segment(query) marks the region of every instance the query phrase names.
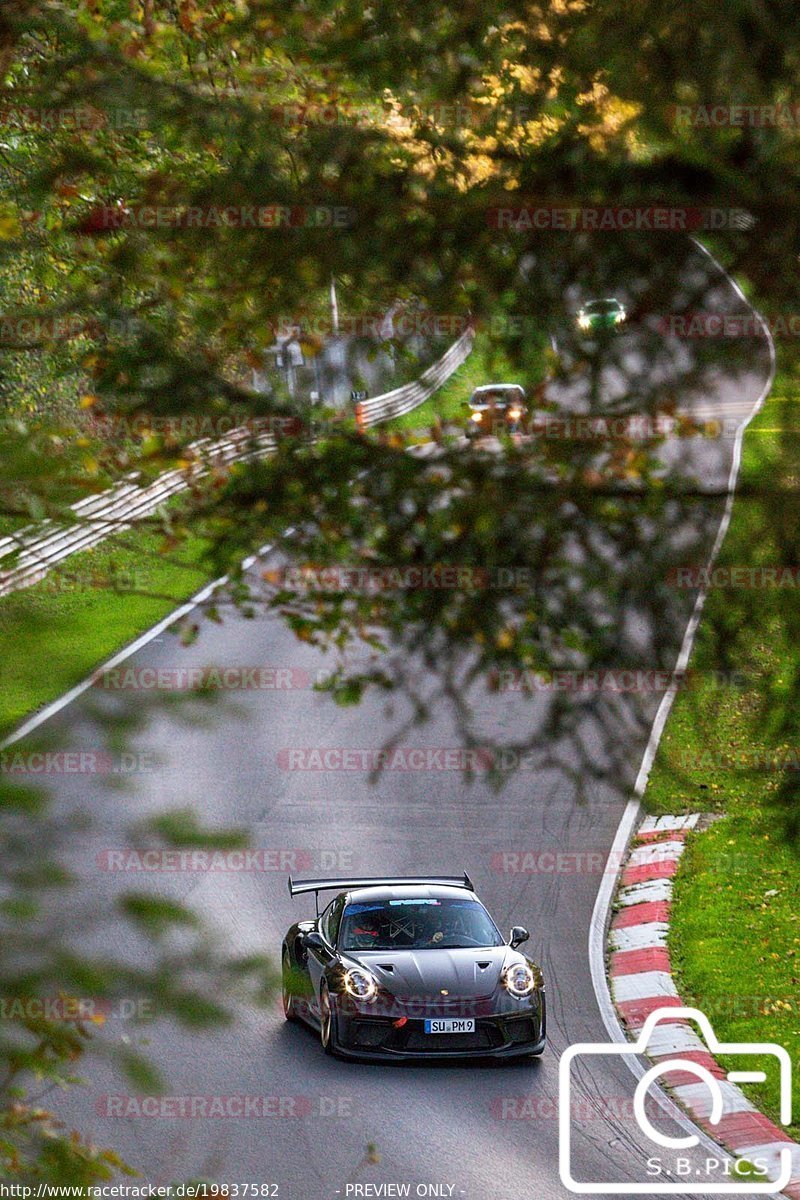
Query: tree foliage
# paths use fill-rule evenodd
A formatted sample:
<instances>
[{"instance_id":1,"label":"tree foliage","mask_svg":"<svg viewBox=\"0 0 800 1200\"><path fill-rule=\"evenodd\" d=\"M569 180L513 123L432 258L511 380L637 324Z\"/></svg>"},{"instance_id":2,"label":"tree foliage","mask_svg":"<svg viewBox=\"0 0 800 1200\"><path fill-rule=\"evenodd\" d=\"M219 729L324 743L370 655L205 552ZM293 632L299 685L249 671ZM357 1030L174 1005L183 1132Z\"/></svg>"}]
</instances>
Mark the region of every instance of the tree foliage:
<instances>
[{"instance_id":1,"label":"tree foliage","mask_svg":"<svg viewBox=\"0 0 800 1200\"><path fill-rule=\"evenodd\" d=\"M720 276L685 234L699 232L781 312L797 298L799 140L794 119L709 122L695 115L721 104L790 112L798 66L797 14L789 2L677 5L469 0L457 6L313 0L291 5L263 0L6 0L0 17L0 279L3 430L0 506L12 518L63 516L67 505L135 470L146 477L185 460L193 422L309 415L307 401L254 392L248 383L282 323L325 315L333 276L354 318L423 300L431 313L482 323L530 389L541 419L613 415L618 425L589 439L567 432L473 455L445 430L436 459L420 464L402 434L366 435L324 413L318 437L284 436L273 458L206 474L191 490L193 520L214 539L213 569L231 572L233 601L277 609L298 635L337 655L330 690L342 703L357 700L367 687L403 689L416 722L436 705L448 704L468 745L486 744L474 701L505 672L671 667L692 596L675 596L670 570L706 558L727 485L664 459L666 418L692 443L709 430L691 414L725 374L731 388L752 389L765 355L762 336L679 343L664 338L655 318L731 306ZM146 971L54 952L40 873L24 867L25 830L46 820L28 793L10 790L3 805L4 853L11 865L1 986L11 998L82 988L88 970L97 995L136 985L191 1022L216 1011L168 982L161 957L176 926L183 940L170 977L231 971L204 947L184 911L148 897L128 897L122 914L155 951ZM617 734L631 714L613 697L555 700L545 722L526 722L494 752L535 748L545 765L564 736L581 751L560 769L615 775ZM60 1132L21 1094L4 1111L6 1170L63 1180L100 1177L118 1164ZM23 1022L2 1034L10 1084L32 1071L52 1083L66 1082L90 1031L77 1021ZM684 232L544 230L519 219L521 210L622 206L647 210L658 204L685 214ZM577 300L621 288L629 298L637 344L609 338L588 346L573 324ZM237 564L268 535L279 540L283 557L254 584ZM599 721L611 754L601 761L577 736L586 706ZM410 586L391 572L463 570L458 586ZM321 568L372 572L363 588L318 582ZM548 387L538 388L543 339L556 345ZM768 528L786 512L785 498L768 497L762 515ZM627 433L625 420L645 416L646 435Z\"/></svg>"}]
</instances>

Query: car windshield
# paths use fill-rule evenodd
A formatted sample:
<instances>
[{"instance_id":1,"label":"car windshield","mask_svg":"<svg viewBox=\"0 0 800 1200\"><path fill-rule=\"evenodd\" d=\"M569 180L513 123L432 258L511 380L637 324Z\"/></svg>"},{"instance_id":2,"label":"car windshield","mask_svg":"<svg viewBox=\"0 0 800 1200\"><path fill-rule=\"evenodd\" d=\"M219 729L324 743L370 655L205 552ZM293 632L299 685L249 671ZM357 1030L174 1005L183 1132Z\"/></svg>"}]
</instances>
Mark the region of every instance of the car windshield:
<instances>
[{"instance_id":1,"label":"car windshield","mask_svg":"<svg viewBox=\"0 0 800 1200\"><path fill-rule=\"evenodd\" d=\"M585 306L586 311L598 313L609 313L616 312L619 308L619 302L614 299L598 300L589 302Z\"/></svg>"},{"instance_id":2,"label":"car windshield","mask_svg":"<svg viewBox=\"0 0 800 1200\"><path fill-rule=\"evenodd\" d=\"M374 950L387 951L411 949L449 949L500 946L503 940L487 912L477 900L464 898L438 898L434 899L398 899L349 904L345 910L340 930L339 947L343 950Z\"/></svg>"},{"instance_id":3,"label":"car windshield","mask_svg":"<svg viewBox=\"0 0 800 1200\"><path fill-rule=\"evenodd\" d=\"M472 395L472 405L493 405L496 407L506 406L511 403L518 404L522 401L522 393L515 390L498 390L494 391L479 392Z\"/></svg>"}]
</instances>

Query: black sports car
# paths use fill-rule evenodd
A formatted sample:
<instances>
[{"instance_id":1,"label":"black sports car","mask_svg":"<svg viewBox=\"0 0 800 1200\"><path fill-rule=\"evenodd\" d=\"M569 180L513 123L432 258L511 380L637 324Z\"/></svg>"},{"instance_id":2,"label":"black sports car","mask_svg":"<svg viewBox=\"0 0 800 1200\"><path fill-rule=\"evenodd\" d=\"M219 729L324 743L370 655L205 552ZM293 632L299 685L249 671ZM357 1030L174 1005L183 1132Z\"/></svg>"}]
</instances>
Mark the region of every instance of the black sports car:
<instances>
[{"instance_id":1,"label":"black sports car","mask_svg":"<svg viewBox=\"0 0 800 1200\"><path fill-rule=\"evenodd\" d=\"M319 1031L325 1053L363 1059L394 1059L476 1056L507 1058L539 1056L545 1048L545 988L540 968L516 949L530 936L521 925L513 928L506 942L477 896L467 875L456 877L373 879L289 879L290 895L314 891L318 917L291 926L282 946L283 1005L287 1021L302 1020ZM320 915L319 892L334 889L338 894Z\"/></svg>"}]
</instances>

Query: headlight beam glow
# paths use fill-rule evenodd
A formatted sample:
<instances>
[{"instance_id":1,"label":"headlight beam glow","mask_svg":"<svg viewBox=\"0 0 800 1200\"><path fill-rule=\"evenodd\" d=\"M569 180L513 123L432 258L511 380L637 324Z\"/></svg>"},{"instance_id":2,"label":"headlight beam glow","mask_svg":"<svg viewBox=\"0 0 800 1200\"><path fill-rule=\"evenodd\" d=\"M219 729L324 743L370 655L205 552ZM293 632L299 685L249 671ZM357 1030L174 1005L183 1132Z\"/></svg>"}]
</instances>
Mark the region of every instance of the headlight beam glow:
<instances>
[{"instance_id":1,"label":"headlight beam glow","mask_svg":"<svg viewBox=\"0 0 800 1200\"><path fill-rule=\"evenodd\" d=\"M344 986L347 993L358 999L370 1002L376 998L378 993L378 987L374 978L364 970L359 968L352 968L346 971L344 978Z\"/></svg>"},{"instance_id":2,"label":"headlight beam glow","mask_svg":"<svg viewBox=\"0 0 800 1200\"><path fill-rule=\"evenodd\" d=\"M510 994L518 998L523 998L531 994L536 986L536 979L533 971L525 963L516 963L509 967L503 972L502 979L503 985Z\"/></svg>"}]
</instances>

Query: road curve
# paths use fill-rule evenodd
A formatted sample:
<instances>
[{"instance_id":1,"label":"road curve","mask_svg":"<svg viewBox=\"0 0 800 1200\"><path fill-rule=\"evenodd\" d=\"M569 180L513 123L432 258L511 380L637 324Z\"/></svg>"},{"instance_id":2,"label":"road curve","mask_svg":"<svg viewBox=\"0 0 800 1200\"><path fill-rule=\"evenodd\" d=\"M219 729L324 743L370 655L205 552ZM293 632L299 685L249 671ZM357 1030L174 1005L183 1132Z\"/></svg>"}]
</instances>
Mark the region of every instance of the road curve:
<instances>
[{"instance_id":1,"label":"road curve","mask_svg":"<svg viewBox=\"0 0 800 1200\"><path fill-rule=\"evenodd\" d=\"M548 980L549 1048L540 1062L514 1065L360 1065L326 1059L311 1031L285 1025L279 1010L245 1014L234 1028L201 1037L156 1020L148 1033L150 1052L166 1073L171 1096L253 1096L273 1098L268 1115L221 1118L109 1114L107 1095L130 1091L102 1062L91 1068L92 1084L51 1101L63 1118L99 1143L113 1145L154 1184L198 1176L249 1185L275 1182L282 1200L312 1200L350 1194L354 1183L410 1185L409 1194L511 1200L522 1193L547 1200L568 1196L558 1173L558 1057L575 1041L608 1041L592 985L586 949L589 924L603 871L661 696L647 691L620 699L618 732L629 769L611 780L576 783L557 770L518 771L499 794L434 763L432 770L390 770L373 786L364 770L303 770L288 752L308 747L376 748L403 708L387 714L383 701L369 699L356 709L338 709L302 682L327 664L274 619L230 617L221 626L207 624L193 647L180 648L169 633L157 637L128 660L133 667L272 666L293 671L298 687L240 692L201 728L163 712L134 737L134 747L157 765L137 773L122 790L97 775L59 782L57 806L90 814L93 829L72 852L91 905L106 911L117 892L139 882L128 873L101 869L103 851L124 844L124 827L167 808L194 805L207 822L249 826L253 845L269 851L264 870L168 873L147 882L163 893L183 898L221 929L231 949L265 948L276 956L285 927L313 910L313 901L288 898L285 869L293 863L317 871L401 874L467 870L502 929L523 922ZM580 1069L580 1095L594 1115L578 1122L574 1144L576 1173L582 1180L639 1180L651 1150L629 1116L633 1079L626 1066L612 1060ZM703 400L703 411L734 418L721 439L667 446L665 456L686 459L706 483L727 480L736 426L750 411L770 372L767 342L754 338L750 368L731 377L720 368ZM91 706L98 698L89 692L49 722L70 746L96 745ZM407 743L434 749L457 744L448 716L438 713ZM488 727L509 726L520 720L517 700L485 699ZM722 515L722 504L709 501L704 536L710 549ZM602 756L599 731L587 712L580 736ZM690 590L675 598L679 626L687 621L696 596ZM717 278L714 285L733 312L743 303L729 284ZM104 1037L137 1037L129 1021L111 1020ZM367 1142L374 1144L378 1161L364 1161ZM544 719L535 702L525 721ZM119 951L122 930L107 932Z\"/></svg>"}]
</instances>

